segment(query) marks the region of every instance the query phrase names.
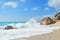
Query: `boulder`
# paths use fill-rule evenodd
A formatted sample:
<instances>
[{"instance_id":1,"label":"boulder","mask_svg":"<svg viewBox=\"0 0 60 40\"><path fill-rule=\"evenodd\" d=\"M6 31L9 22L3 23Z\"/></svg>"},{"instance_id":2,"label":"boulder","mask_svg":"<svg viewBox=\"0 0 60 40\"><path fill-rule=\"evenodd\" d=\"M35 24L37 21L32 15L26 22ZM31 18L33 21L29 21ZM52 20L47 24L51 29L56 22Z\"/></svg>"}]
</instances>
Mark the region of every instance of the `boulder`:
<instances>
[{"instance_id":1,"label":"boulder","mask_svg":"<svg viewBox=\"0 0 60 40\"><path fill-rule=\"evenodd\" d=\"M60 20L60 12L59 12L55 14L53 18L53 22L54 21L56 22Z\"/></svg>"},{"instance_id":2,"label":"boulder","mask_svg":"<svg viewBox=\"0 0 60 40\"><path fill-rule=\"evenodd\" d=\"M7 26L4 28L8 30L9 29L15 29L11 26Z\"/></svg>"},{"instance_id":3,"label":"boulder","mask_svg":"<svg viewBox=\"0 0 60 40\"><path fill-rule=\"evenodd\" d=\"M46 25L53 24L53 20L49 17L46 17L44 18L40 21L41 26L42 25Z\"/></svg>"}]
</instances>

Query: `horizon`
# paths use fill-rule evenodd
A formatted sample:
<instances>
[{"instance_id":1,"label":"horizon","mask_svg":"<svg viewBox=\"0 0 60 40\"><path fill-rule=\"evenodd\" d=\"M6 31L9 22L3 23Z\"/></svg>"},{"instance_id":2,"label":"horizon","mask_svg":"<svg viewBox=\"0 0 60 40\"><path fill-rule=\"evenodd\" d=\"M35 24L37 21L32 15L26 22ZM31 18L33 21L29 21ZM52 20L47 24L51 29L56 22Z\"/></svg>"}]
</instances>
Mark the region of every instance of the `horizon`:
<instances>
[{"instance_id":1,"label":"horizon","mask_svg":"<svg viewBox=\"0 0 60 40\"><path fill-rule=\"evenodd\" d=\"M32 18L33 19L39 20L45 16L54 17L52 16L58 12L60 12L60 5L59 7L60 3L60 0L0 0L0 22L25 22Z\"/></svg>"}]
</instances>

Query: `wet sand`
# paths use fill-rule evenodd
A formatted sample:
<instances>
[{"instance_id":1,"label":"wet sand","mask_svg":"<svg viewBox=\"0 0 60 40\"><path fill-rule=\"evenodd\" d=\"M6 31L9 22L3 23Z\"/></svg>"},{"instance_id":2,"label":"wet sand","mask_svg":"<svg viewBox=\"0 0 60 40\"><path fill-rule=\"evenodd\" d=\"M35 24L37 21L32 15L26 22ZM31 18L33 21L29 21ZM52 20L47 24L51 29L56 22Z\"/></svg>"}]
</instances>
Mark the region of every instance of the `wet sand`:
<instances>
[{"instance_id":1,"label":"wet sand","mask_svg":"<svg viewBox=\"0 0 60 40\"><path fill-rule=\"evenodd\" d=\"M57 31L54 32L41 35L38 35L32 36L28 38L17 38L12 40L60 40L60 32L55 32Z\"/></svg>"},{"instance_id":2,"label":"wet sand","mask_svg":"<svg viewBox=\"0 0 60 40\"><path fill-rule=\"evenodd\" d=\"M55 32L45 34L32 36L27 38L17 38L12 40L60 40L60 29L58 30L53 31ZM56 23L54 24L56 25L60 25L60 21Z\"/></svg>"}]
</instances>

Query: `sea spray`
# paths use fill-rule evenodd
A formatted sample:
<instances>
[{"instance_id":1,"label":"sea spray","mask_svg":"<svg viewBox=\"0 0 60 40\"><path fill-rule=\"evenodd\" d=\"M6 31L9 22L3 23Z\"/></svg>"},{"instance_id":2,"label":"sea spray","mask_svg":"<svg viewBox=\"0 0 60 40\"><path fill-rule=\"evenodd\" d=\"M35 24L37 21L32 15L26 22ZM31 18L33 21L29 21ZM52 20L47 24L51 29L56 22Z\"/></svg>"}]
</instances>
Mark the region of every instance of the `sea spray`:
<instances>
[{"instance_id":1,"label":"sea spray","mask_svg":"<svg viewBox=\"0 0 60 40\"><path fill-rule=\"evenodd\" d=\"M7 26L12 26L14 28L18 28L16 29L4 30L1 30L0 28L0 40L8 40L18 38L25 37L29 37L35 35L39 35L52 32L55 30L57 30L59 27L60 29L60 27L55 25L56 26L52 25L41 25L37 22L35 20L33 21L29 21L25 23L20 23L12 24L8 24L4 26L2 26L2 29L3 29Z\"/></svg>"}]
</instances>

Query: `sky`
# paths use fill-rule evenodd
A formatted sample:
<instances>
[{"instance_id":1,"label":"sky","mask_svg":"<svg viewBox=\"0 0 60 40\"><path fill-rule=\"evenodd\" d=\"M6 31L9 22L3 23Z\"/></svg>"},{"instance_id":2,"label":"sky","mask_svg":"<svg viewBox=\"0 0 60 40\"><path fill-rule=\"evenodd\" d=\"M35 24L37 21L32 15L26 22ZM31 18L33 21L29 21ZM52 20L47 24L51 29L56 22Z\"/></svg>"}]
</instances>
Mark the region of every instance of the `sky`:
<instances>
[{"instance_id":1,"label":"sky","mask_svg":"<svg viewBox=\"0 0 60 40\"><path fill-rule=\"evenodd\" d=\"M33 19L38 19L38 20L45 16L50 16L51 17L56 13L60 11L60 0L0 0L0 22L25 22L32 18Z\"/></svg>"}]
</instances>

